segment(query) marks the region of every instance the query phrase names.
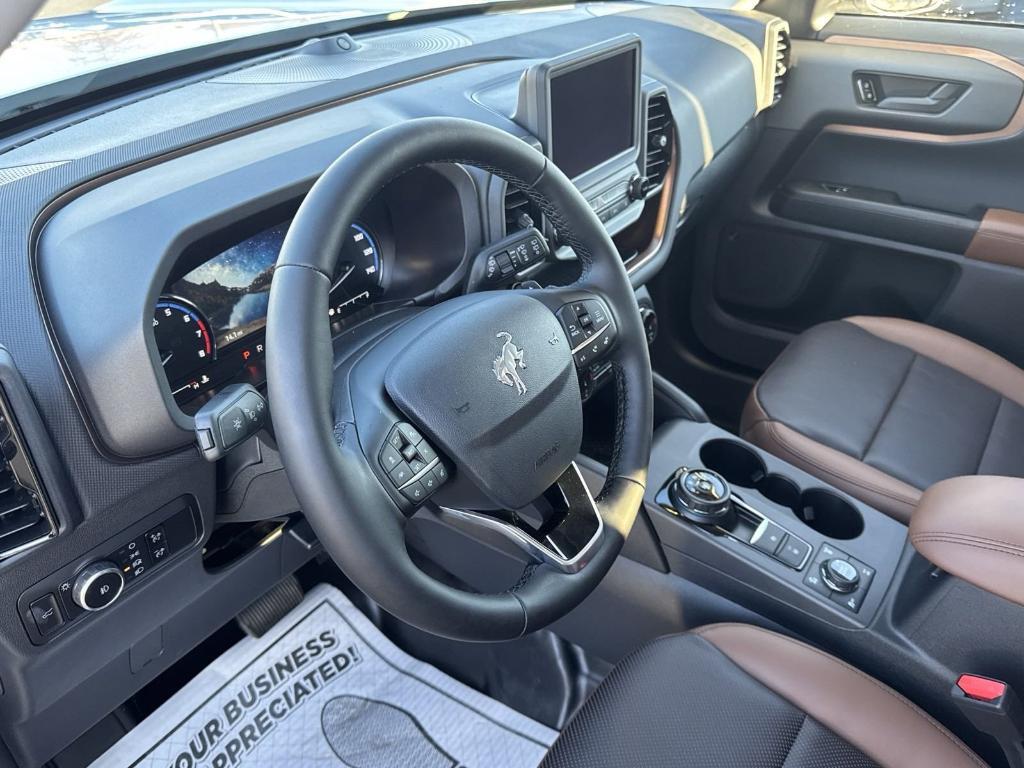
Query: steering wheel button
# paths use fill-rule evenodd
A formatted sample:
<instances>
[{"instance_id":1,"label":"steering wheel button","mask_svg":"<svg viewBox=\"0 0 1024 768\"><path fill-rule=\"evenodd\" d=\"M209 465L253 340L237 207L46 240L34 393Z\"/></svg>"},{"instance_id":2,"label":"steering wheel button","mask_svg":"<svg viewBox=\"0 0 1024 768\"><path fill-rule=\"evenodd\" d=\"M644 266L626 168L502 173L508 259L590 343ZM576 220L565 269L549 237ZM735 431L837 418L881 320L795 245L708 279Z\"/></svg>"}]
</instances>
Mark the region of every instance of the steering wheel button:
<instances>
[{"instance_id":1,"label":"steering wheel button","mask_svg":"<svg viewBox=\"0 0 1024 768\"><path fill-rule=\"evenodd\" d=\"M410 443L403 448L401 453L404 460L408 461L412 461L418 454L416 446Z\"/></svg>"},{"instance_id":2,"label":"steering wheel button","mask_svg":"<svg viewBox=\"0 0 1024 768\"><path fill-rule=\"evenodd\" d=\"M432 473L437 482L438 485L444 484L447 480L449 475L447 469L443 464L440 463L432 469Z\"/></svg>"},{"instance_id":3,"label":"steering wheel button","mask_svg":"<svg viewBox=\"0 0 1024 768\"><path fill-rule=\"evenodd\" d=\"M419 482L421 483L428 494L434 491L438 485L438 483L432 471L424 474L424 475Z\"/></svg>"},{"instance_id":4,"label":"steering wheel button","mask_svg":"<svg viewBox=\"0 0 1024 768\"><path fill-rule=\"evenodd\" d=\"M418 445L423 439L421 434L411 425L407 423L400 423L397 428L405 440L414 445Z\"/></svg>"},{"instance_id":5,"label":"steering wheel button","mask_svg":"<svg viewBox=\"0 0 1024 768\"><path fill-rule=\"evenodd\" d=\"M428 464L435 460L437 458L437 454L429 443L424 440L418 445L418 452L421 459Z\"/></svg>"},{"instance_id":6,"label":"steering wheel button","mask_svg":"<svg viewBox=\"0 0 1024 768\"><path fill-rule=\"evenodd\" d=\"M395 469L391 470L389 474L393 482L400 487L409 482L414 475L408 463L402 461Z\"/></svg>"},{"instance_id":7,"label":"steering wheel button","mask_svg":"<svg viewBox=\"0 0 1024 768\"><path fill-rule=\"evenodd\" d=\"M421 459L417 458L409 461L408 463L411 470L414 476L419 474L426 468L427 464Z\"/></svg>"},{"instance_id":8,"label":"steering wheel button","mask_svg":"<svg viewBox=\"0 0 1024 768\"><path fill-rule=\"evenodd\" d=\"M428 494L424 486L420 481L416 481L402 488L401 493L410 501L416 503L425 500Z\"/></svg>"},{"instance_id":9,"label":"steering wheel button","mask_svg":"<svg viewBox=\"0 0 1024 768\"><path fill-rule=\"evenodd\" d=\"M404 446L407 443L396 425L389 434L387 441L387 443L397 451L401 451Z\"/></svg>"},{"instance_id":10,"label":"steering wheel button","mask_svg":"<svg viewBox=\"0 0 1024 768\"><path fill-rule=\"evenodd\" d=\"M389 443L383 447L380 456L380 463L383 469L389 472L400 464L404 460L402 454Z\"/></svg>"}]
</instances>

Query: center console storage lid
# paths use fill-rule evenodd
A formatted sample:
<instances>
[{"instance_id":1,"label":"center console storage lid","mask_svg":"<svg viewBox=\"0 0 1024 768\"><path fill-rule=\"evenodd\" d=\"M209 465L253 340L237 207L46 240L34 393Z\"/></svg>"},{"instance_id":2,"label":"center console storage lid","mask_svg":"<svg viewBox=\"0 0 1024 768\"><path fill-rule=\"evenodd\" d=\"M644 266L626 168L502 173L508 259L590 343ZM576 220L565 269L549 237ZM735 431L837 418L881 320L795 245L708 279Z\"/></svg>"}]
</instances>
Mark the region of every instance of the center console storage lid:
<instances>
[{"instance_id":1,"label":"center console storage lid","mask_svg":"<svg viewBox=\"0 0 1024 768\"><path fill-rule=\"evenodd\" d=\"M937 566L981 588L1018 604L1024 604L1024 519L1021 508L1024 504L1024 479L995 476L964 476L939 482L925 492L912 516L909 534L912 543L919 553Z\"/></svg>"}]
</instances>

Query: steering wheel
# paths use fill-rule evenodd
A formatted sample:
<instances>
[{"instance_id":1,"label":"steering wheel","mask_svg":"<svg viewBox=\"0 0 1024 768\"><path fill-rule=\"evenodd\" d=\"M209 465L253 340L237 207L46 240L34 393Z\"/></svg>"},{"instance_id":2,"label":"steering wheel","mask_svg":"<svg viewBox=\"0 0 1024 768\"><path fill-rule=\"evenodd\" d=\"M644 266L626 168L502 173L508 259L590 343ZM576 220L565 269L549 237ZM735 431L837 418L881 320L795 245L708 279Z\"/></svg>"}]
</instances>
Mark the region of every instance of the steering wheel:
<instances>
[{"instance_id":1,"label":"steering wheel","mask_svg":"<svg viewBox=\"0 0 1024 768\"><path fill-rule=\"evenodd\" d=\"M350 580L389 613L425 631L457 639L492 642L513 639L546 626L579 604L600 582L619 553L642 503L652 436L652 380L646 341L632 288L619 255L597 216L566 176L531 146L499 129L461 118L423 118L397 124L367 136L340 156L311 187L286 235L272 284L267 321L267 378L276 434L286 471L304 512L327 551ZM581 279L569 287L488 291L460 296L430 307L412 307L378 315L333 341L328 320L328 300L336 263L352 221L376 193L398 175L428 163L462 163L496 173L535 202L581 261ZM403 536L407 521L421 507L481 537L502 536L529 553L529 563L513 588L497 595L461 590L425 574L411 559ZM596 500L590 496L574 462L582 442L582 404L576 366L606 359L614 372L617 400L613 453L606 482ZM533 525L518 511L547 498L546 519Z\"/></svg>"}]
</instances>

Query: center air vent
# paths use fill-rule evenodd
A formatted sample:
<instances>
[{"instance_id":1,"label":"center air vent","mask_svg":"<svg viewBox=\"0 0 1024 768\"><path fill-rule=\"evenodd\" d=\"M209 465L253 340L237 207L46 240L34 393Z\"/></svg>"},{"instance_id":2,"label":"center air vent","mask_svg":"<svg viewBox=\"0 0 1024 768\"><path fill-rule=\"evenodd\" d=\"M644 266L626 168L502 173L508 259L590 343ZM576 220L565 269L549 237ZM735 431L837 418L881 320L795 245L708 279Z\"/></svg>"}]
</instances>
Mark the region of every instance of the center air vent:
<instances>
[{"instance_id":1,"label":"center air vent","mask_svg":"<svg viewBox=\"0 0 1024 768\"><path fill-rule=\"evenodd\" d=\"M35 469L7 400L0 391L0 557L5 557L55 535L56 529Z\"/></svg>"},{"instance_id":2,"label":"center air vent","mask_svg":"<svg viewBox=\"0 0 1024 768\"><path fill-rule=\"evenodd\" d=\"M541 228L542 216L540 211L523 192L508 185L504 198L504 210L505 234L509 235L522 229L533 227Z\"/></svg>"},{"instance_id":3,"label":"center air vent","mask_svg":"<svg viewBox=\"0 0 1024 768\"><path fill-rule=\"evenodd\" d=\"M777 32L774 49L773 92L772 106L776 104L781 100L785 86L786 78L790 66L791 46L789 32L784 28L780 27Z\"/></svg>"},{"instance_id":4,"label":"center air vent","mask_svg":"<svg viewBox=\"0 0 1024 768\"><path fill-rule=\"evenodd\" d=\"M645 167L645 175L648 180L648 189L655 189L664 182L672 155L674 140L674 123L666 94L662 93L649 97L646 114Z\"/></svg>"}]
</instances>

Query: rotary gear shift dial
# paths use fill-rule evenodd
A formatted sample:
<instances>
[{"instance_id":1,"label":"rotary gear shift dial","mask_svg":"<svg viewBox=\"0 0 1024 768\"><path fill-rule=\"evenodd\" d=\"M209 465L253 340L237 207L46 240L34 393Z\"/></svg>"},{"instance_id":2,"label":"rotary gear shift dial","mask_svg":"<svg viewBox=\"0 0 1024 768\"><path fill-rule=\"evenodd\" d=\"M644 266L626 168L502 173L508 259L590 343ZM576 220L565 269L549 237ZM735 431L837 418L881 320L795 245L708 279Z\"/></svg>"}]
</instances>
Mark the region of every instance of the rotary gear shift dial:
<instances>
[{"instance_id":1,"label":"rotary gear shift dial","mask_svg":"<svg viewBox=\"0 0 1024 768\"><path fill-rule=\"evenodd\" d=\"M697 524L727 528L731 528L735 520L731 498L731 490L725 479L719 473L706 469L685 469L669 487L669 494L680 515Z\"/></svg>"}]
</instances>

